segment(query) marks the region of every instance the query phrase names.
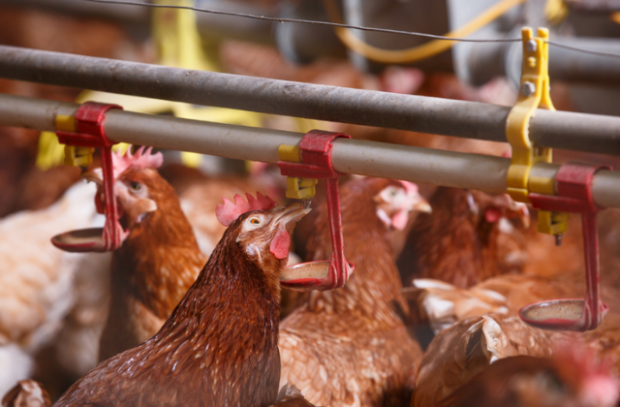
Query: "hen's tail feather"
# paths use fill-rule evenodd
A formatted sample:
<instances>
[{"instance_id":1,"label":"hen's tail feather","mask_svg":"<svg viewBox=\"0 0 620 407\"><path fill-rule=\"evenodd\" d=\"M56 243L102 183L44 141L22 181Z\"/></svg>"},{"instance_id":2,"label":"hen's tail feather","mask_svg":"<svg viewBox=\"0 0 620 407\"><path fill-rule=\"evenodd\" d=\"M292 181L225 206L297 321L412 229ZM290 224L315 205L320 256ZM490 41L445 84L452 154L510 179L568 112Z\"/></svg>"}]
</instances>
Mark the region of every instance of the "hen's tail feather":
<instances>
[{"instance_id":1,"label":"hen's tail feather","mask_svg":"<svg viewBox=\"0 0 620 407\"><path fill-rule=\"evenodd\" d=\"M29 379L20 381L2 398L2 407L47 407L51 406L51 401L48 393L38 382Z\"/></svg>"}]
</instances>

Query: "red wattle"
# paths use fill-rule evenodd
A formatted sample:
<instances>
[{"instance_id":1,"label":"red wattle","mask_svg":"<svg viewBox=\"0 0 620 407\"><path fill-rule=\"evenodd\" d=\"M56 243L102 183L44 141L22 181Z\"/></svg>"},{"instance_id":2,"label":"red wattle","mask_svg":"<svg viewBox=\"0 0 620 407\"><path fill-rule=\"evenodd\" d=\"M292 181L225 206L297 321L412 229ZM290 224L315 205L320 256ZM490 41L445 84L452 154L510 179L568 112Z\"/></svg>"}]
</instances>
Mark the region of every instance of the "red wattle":
<instances>
[{"instance_id":1,"label":"red wattle","mask_svg":"<svg viewBox=\"0 0 620 407\"><path fill-rule=\"evenodd\" d=\"M399 230L403 230L407 225L408 221L408 211L403 209L396 213L392 218L392 225L395 229Z\"/></svg>"},{"instance_id":2,"label":"red wattle","mask_svg":"<svg viewBox=\"0 0 620 407\"><path fill-rule=\"evenodd\" d=\"M290 245L290 236L286 230L282 229L277 232L275 236L270 245L270 252L278 259L284 259L288 257Z\"/></svg>"},{"instance_id":3,"label":"red wattle","mask_svg":"<svg viewBox=\"0 0 620 407\"><path fill-rule=\"evenodd\" d=\"M502 212L500 209L496 208L488 208L485 212L485 218L487 222L492 223L499 221L499 220L502 216Z\"/></svg>"}]
</instances>

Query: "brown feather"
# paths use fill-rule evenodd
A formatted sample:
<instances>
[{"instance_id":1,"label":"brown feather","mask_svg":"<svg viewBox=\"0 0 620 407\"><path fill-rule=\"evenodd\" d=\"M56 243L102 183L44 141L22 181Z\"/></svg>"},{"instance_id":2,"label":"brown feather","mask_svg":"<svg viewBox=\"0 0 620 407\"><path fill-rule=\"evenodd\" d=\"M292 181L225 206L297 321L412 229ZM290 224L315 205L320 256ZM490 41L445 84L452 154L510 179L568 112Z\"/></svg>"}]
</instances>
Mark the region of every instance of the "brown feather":
<instances>
[{"instance_id":1,"label":"brown feather","mask_svg":"<svg viewBox=\"0 0 620 407\"><path fill-rule=\"evenodd\" d=\"M413 278L431 278L447 282L461 288L467 288L495 275L516 270L501 268L498 253L498 241L499 231L497 222L492 223L485 221L484 212L491 198L483 193L451 188L439 187L430 201L434 213L419 215L410 233L403 255L407 260L400 259L399 264L404 272L403 278L406 284L410 284ZM469 200L475 202L479 210L473 211ZM412 263L417 263L415 267L411 267Z\"/></svg>"},{"instance_id":2,"label":"brown feather","mask_svg":"<svg viewBox=\"0 0 620 407\"><path fill-rule=\"evenodd\" d=\"M213 405L269 406L276 401L280 372L280 359L277 345L279 316L279 285L277 274L279 263L270 267L259 267L240 246L237 241L240 223L252 213L242 216L230 226L197 279L159 332L144 344L120 354L102 363L70 388L56 405L63 406L94 405L98 406L129 405L137 407L150 406Z\"/></svg>"},{"instance_id":3,"label":"brown feather","mask_svg":"<svg viewBox=\"0 0 620 407\"><path fill-rule=\"evenodd\" d=\"M33 380L21 380L10 390L5 395L2 400L2 407L47 407L51 405L49 394L41 387L40 383Z\"/></svg>"},{"instance_id":4,"label":"brown feather","mask_svg":"<svg viewBox=\"0 0 620 407\"><path fill-rule=\"evenodd\" d=\"M618 402L618 382L609 372L608 367L598 366L594 372L588 365L597 363L592 361L584 363L560 353L550 358L523 356L516 356L500 360L491 365L447 398L436 404L436 407L493 407L497 406L508 407L571 407L612 407Z\"/></svg>"},{"instance_id":5,"label":"brown feather","mask_svg":"<svg viewBox=\"0 0 620 407\"><path fill-rule=\"evenodd\" d=\"M402 286L393 258L393 251L390 240L390 232L377 216L373 197L389 185L399 186L398 182L382 179L366 178L345 183L340 190L346 258L357 267L344 288L326 292L313 292L302 306L282 322L279 343L282 355L282 376L280 384L290 383L298 387L310 403L333 407L357 404L364 406L396 405L408 402L414 383L414 373L421 357L421 350L418 344L410 338L402 322L394 311L393 301L400 304L403 309L408 310L401 293ZM329 259L331 251L326 206L322 205L317 210L315 227L308 243L307 260Z\"/></svg>"},{"instance_id":6,"label":"brown feather","mask_svg":"<svg viewBox=\"0 0 620 407\"><path fill-rule=\"evenodd\" d=\"M146 215L142 222L130 224L130 234L122 247L113 254L111 278L111 299L109 316L101 338L100 360L104 360L145 341L157 332L193 283L207 260L205 255L200 251L191 227L180 208L179 201L173 189L156 171L151 169L143 170L132 168L121 175L120 180L129 180L139 182L148 188L149 196L157 205L157 210Z\"/></svg>"},{"instance_id":7,"label":"brown feather","mask_svg":"<svg viewBox=\"0 0 620 407\"><path fill-rule=\"evenodd\" d=\"M451 327L440 332L433 340L425 352L416 380L416 389L411 405L417 407L430 407L451 394L491 364L492 360L521 355L542 357L552 355L553 344L577 337L577 334L569 332L557 332L541 330L526 325L519 317L508 317L493 313L480 317L475 317L459 321Z\"/></svg>"}]
</instances>

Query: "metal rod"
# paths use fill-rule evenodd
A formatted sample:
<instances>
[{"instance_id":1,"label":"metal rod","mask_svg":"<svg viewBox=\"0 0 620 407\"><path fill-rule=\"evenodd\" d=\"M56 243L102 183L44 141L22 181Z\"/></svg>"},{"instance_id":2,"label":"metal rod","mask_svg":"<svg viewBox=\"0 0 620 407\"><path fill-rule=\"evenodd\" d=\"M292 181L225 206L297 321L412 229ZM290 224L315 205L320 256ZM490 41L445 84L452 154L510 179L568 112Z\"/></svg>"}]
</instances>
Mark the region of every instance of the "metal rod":
<instances>
[{"instance_id":1,"label":"metal rod","mask_svg":"<svg viewBox=\"0 0 620 407\"><path fill-rule=\"evenodd\" d=\"M608 87L620 85L620 59L577 52L572 50L555 46L549 46L549 72L552 79L576 83L596 84ZM587 38L572 37L568 38L555 38L554 42L577 48L606 53L620 54L620 40L608 38Z\"/></svg>"},{"instance_id":2,"label":"metal rod","mask_svg":"<svg viewBox=\"0 0 620 407\"><path fill-rule=\"evenodd\" d=\"M487 104L337 87L182 69L4 46L0 46L0 77L28 81L213 106L225 107L260 112L445 135L495 141L505 141L505 121L510 108ZM620 155L620 117L539 110L530 125L530 137L538 146L576 150L586 152Z\"/></svg>"},{"instance_id":3,"label":"metal rod","mask_svg":"<svg viewBox=\"0 0 620 407\"><path fill-rule=\"evenodd\" d=\"M601 1L585 0L579 1L572 1L566 2L567 6L572 10L579 12L587 13L604 14L608 14L616 11L620 11L620 1L616 0L605 0Z\"/></svg>"},{"instance_id":4,"label":"metal rod","mask_svg":"<svg viewBox=\"0 0 620 407\"><path fill-rule=\"evenodd\" d=\"M335 169L343 173L347 173L431 183L446 186L481 190L492 193L503 193L506 189L506 173L511 160L506 158L446 151L360 140L340 139L334 142L332 157ZM190 151L236 159L278 163L278 146L282 144L297 145L304 134L290 132L230 125L176 118L171 116L159 116L113 110L107 113L104 124L107 135L111 140L174 150ZM31 128L43 131L54 131L56 114L73 115L80 105L73 103L59 102L4 94L0 94L0 125ZM605 207L620 207L620 171L599 171L594 178L593 195L596 203ZM531 171L532 176L554 177L560 166L553 164L538 164Z\"/></svg>"},{"instance_id":5,"label":"metal rod","mask_svg":"<svg viewBox=\"0 0 620 407\"><path fill-rule=\"evenodd\" d=\"M620 55L620 40L613 38L571 37L553 37L553 43L549 48L549 71L551 79L565 82L607 86L620 86L620 59L606 56L580 52L555 45L556 44L596 52ZM520 79L523 53L521 43L481 43L470 45L471 50L466 59L455 62L466 65L467 81L476 86L481 86L498 76L505 75L515 83L519 83ZM504 38L500 34L496 34L500 38Z\"/></svg>"}]
</instances>

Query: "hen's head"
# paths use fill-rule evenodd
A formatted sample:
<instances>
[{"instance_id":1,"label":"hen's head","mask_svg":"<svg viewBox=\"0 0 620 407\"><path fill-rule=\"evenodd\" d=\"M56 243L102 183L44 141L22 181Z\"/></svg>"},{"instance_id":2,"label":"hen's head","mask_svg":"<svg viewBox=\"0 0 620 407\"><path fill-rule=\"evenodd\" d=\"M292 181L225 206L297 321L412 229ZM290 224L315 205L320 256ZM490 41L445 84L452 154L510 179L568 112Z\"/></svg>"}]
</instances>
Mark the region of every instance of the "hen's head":
<instances>
[{"instance_id":1,"label":"hen's head","mask_svg":"<svg viewBox=\"0 0 620 407\"><path fill-rule=\"evenodd\" d=\"M223 225L229 227L227 233L243 251L251 261L255 262L261 269L273 272L274 275L279 275L280 270L287 264L292 233L296 223L300 219L310 211L297 202L287 207L276 206L275 202L268 197L257 193L256 199L250 194L246 194L248 199L247 203L240 195L235 195L234 203L224 198L224 203L216 206L216 216Z\"/></svg>"},{"instance_id":2,"label":"hen's head","mask_svg":"<svg viewBox=\"0 0 620 407\"><path fill-rule=\"evenodd\" d=\"M161 153L151 154L151 148L140 147L133 155L130 147L124 155L120 153L113 155L114 185L114 191L117 201L118 216L124 229L132 230L136 226L140 224L153 212L170 200L170 196L175 196L174 192L167 182L160 176L156 169L162 165L163 157ZM84 174L84 178L97 184L98 192L95 201L99 212L103 213L105 207L104 202L102 172L100 168Z\"/></svg>"},{"instance_id":3,"label":"hen's head","mask_svg":"<svg viewBox=\"0 0 620 407\"><path fill-rule=\"evenodd\" d=\"M431 207L427 201L419 194L417 185L413 183L405 181L378 180L369 179L369 182L377 182L378 190L373 198L376 206L376 216L383 222L387 228L399 230L403 230L407 225L409 218L409 212L414 211L431 213Z\"/></svg>"},{"instance_id":4,"label":"hen's head","mask_svg":"<svg viewBox=\"0 0 620 407\"><path fill-rule=\"evenodd\" d=\"M514 218L520 221L523 227L528 228L530 223L530 216L528 208L526 204L514 201L508 194L491 195L477 191L468 191L468 202L471 212L485 222L494 224L499 222L503 219L510 219Z\"/></svg>"}]
</instances>

